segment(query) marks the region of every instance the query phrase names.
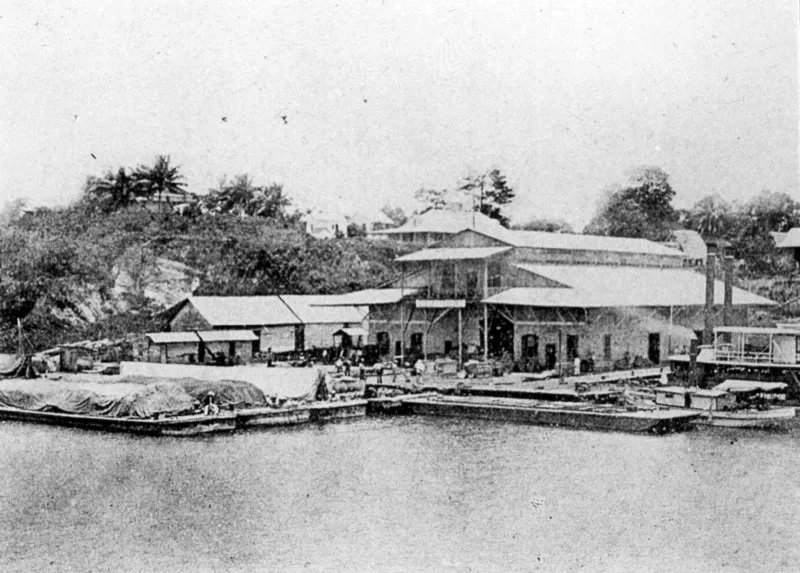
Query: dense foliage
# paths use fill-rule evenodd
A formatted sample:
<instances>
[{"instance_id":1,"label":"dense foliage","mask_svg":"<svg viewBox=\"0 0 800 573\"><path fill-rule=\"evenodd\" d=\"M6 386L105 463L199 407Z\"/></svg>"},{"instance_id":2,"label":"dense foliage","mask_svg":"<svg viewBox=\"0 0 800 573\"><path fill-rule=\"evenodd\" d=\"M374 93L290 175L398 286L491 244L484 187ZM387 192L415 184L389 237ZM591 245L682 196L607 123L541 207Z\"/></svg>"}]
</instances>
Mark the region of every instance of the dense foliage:
<instances>
[{"instance_id":1,"label":"dense foliage","mask_svg":"<svg viewBox=\"0 0 800 573\"><path fill-rule=\"evenodd\" d=\"M249 295L283 293L339 293L383 284L392 278L390 262L397 256L396 247L389 243L374 244L360 238L327 240L315 239L304 232L296 215L287 214L288 200L266 188L254 188L255 203L269 207L255 209L244 218L237 208L185 213L149 208L137 204L119 205L112 210L89 189L81 201L62 209L43 209L17 216L0 230L0 346L11 352L16 346L16 320L21 319L29 347L40 348L58 343L100 336L112 337L154 328L153 316L159 309L137 291L127 295L123 311L106 312L98 322L75 320L86 314L86 306L97 309L112 296L116 267L133 253L143 261L163 258L189 265L201 273L199 295ZM220 205L247 184L244 205L252 205L249 180L238 178L217 197L210 199Z\"/></svg>"},{"instance_id":2,"label":"dense foliage","mask_svg":"<svg viewBox=\"0 0 800 573\"><path fill-rule=\"evenodd\" d=\"M658 167L642 166L629 171L627 184L614 186L609 189L597 212L584 231L588 234L644 238L656 241L670 240L671 232L676 226L678 215L671 203L675 193L669 182L669 176Z\"/></svg>"}]
</instances>

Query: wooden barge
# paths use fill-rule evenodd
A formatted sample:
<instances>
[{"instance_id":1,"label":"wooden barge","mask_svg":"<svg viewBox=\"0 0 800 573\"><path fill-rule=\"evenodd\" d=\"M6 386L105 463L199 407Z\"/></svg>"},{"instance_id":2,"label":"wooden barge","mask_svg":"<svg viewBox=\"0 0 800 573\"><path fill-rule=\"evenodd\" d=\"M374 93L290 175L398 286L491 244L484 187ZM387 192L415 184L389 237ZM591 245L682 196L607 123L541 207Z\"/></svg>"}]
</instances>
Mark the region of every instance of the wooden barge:
<instances>
[{"instance_id":1,"label":"wooden barge","mask_svg":"<svg viewBox=\"0 0 800 573\"><path fill-rule=\"evenodd\" d=\"M324 422L362 417L366 415L367 400L351 400L339 402L317 402L293 408L255 408L230 411L222 411L215 415L205 415L201 414L147 419L89 415L0 407L0 421L6 420L81 428L85 429L157 436L194 436L213 433L229 432L234 430L298 425L312 421Z\"/></svg>"},{"instance_id":2,"label":"wooden barge","mask_svg":"<svg viewBox=\"0 0 800 573\"><path fill-rule=\"evenodd\" d=\"M85 429L162 436L194 436L203 434L233 431L238 426L235 413L222 412L215 416L197 415L180 416L155 419L124 418L28 410L14 408L2 407L0 411L0 420L8 420L73 427Z\"/></svg>"},{"instance_id":3,"label":"wooden barge","mask_svg":"<svg viewBox=\"0 0 800 573\"><path fill-rule=\"evenodd\" d=\"M403 401L413 414L490 419L531 424L560 426L584 429L635 432L649 432L659 434L685 430L691 422L700 415L696 412L680 412L668 410L643 410L629 411L622 407L556 402L550 402L511 398L491 398L475 396L437 396L433 397L407 397Z\"/></svg>"}]
</instances>

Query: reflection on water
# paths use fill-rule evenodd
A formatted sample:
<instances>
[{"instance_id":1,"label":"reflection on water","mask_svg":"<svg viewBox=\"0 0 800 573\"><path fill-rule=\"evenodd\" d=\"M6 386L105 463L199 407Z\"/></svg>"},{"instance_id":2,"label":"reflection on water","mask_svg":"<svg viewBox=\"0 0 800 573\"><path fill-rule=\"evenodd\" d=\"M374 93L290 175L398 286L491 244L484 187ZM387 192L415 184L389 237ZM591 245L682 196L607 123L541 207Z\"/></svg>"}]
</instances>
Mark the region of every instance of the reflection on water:
<instances>
[{"instance_id":1,"label":"reflection on water","mask_svg":"<svg viewBox=\"0 0 800 573\"><path fill-rule=\"evenodd\" d=\"M194 439L145 438L12 423L0 423L0 546L3 571L80 571L296 571L763 571L794 570L800 559L796 532L800 530L799 427L783 433L710 429L662 437L579 431L489 422L427 418L368 419L356 422Z\"/></svg>"}]
</instances>

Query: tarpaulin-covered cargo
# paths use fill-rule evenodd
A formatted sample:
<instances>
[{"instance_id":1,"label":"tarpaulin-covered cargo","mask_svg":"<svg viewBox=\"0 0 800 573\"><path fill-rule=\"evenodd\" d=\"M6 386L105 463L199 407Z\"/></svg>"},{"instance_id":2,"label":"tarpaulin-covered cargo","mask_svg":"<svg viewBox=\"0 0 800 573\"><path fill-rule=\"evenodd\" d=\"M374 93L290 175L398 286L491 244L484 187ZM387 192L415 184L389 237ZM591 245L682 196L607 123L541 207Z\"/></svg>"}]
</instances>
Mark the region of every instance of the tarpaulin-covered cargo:
<instances>
[{"instance_id":1,"label":"tarpaulin-covered cargo","mask_svg":"<svg viewBox=\"0 0 800 573\"><path fill-rule=\"evenodd\" d=\"M178 385L196 400L200 401L207 396L210 392L214 392L215 402L221 408L256 408L265 407L269 404L263 392L253 384L244 381L226 380L217 381L209 380L201 380L194 378L150 378L139 376L130 376L121 379L120 382L140 384L148 384L158 381L168 381Z\"/></svg>"},{"instance_id":2,"label":"tarpaulin-covered cargo","mask_svg":"<svg viewBox=\"0 0 800 573\"><path fill-rule=\"evenodd\" d=\"M164 364L141 362L122 362L121 373L124 377L135 376L158 378L179 379L190 378L209 381L235 380L251 383L268 396L297 400L313 400L321 381L325 380L325 371L315 368L271 368L259 365L222 367L195 365Z\"/></svg>"},{"instance_id":3,"label":"tarpaulin-covered cargo","mask_svg":"<svg viewBox=\"0 0 800 573\"><path fill-rule=\"evenodd\" d=\"M26 410L59 412L71 414L116 417L151 418L160 415L175 415L192 412L196 405L196 400L179 385L171 381L165 381L145 385L120 382L110 383L76 383L56 381L41 378L33 380L8 380L0 381L0 407L10 407Z\"/></svg>"}]
</instances>

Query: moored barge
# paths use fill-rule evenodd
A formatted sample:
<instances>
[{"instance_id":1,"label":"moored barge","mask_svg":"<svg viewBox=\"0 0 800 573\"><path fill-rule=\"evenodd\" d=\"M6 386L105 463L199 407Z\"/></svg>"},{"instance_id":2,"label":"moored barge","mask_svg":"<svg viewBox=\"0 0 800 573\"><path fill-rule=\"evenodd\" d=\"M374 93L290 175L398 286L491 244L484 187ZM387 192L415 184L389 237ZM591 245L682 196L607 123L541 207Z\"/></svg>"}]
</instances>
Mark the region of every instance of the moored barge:
<instances>
[{"instance_id":1,"label":"moored barge","mask_svg":"<svg viewBox=\"0 0 800 573\"><path fill-rule=\"evenodd\" d=\"M410 397L403 400L413 414L490 419L521 423L570 427L584 429L635 432L647 432L659 434L685 430L691 422L700 415L696 412L679 412L666 409L640 410L631 411L623 407L559 402L550 402L510 398L491 398L472 396L437 396L433 397Z\"/></svg>"}]
</instances>

